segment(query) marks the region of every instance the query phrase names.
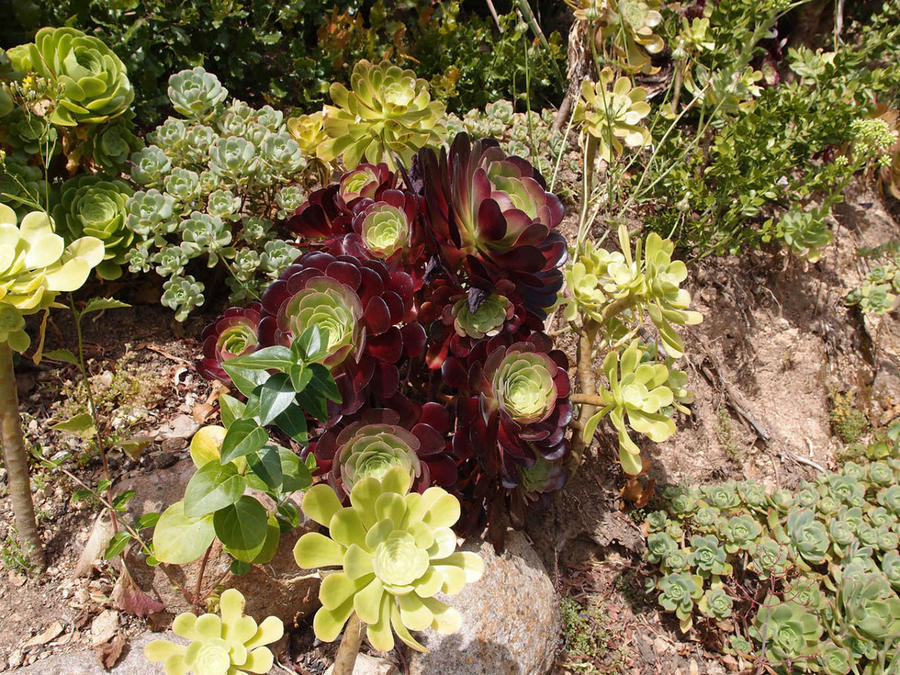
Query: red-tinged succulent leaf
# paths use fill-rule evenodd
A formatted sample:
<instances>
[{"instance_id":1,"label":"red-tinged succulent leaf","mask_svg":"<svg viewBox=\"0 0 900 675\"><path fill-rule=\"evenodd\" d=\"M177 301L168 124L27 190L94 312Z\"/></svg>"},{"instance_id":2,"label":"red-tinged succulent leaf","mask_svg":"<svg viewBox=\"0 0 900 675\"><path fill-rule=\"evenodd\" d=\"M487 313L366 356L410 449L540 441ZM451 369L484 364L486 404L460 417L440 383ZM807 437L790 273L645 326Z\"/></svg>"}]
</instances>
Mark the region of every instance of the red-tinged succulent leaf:
<instances>
[{"instance_id":1,"label":"red-tinged succulent leaf","mask_svg":"<svg viewBox=\"0 0 900 675\"><path fill-rule=\"evenodd\" d=\"M225 361L255 351L260 343L259 327L262 317L262 306L257 301L244 308L234 307L227 309L219 319L205 327L201 334L202 356L197 365L198 372L208 379L222 381L228 383L232 381L221 366Z\"/></svg>"}]
</instances>

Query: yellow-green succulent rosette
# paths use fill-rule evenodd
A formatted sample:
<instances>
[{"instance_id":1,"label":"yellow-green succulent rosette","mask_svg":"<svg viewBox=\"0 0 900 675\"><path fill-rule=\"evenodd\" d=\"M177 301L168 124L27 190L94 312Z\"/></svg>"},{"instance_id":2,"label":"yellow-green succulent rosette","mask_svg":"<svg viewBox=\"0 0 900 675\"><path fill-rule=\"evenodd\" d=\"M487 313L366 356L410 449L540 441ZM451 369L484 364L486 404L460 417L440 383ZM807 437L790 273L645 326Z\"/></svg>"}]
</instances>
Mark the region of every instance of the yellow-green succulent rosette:
<instances>
[{"instance_id":1,"label":"yellow-green succulent rosette","mask_svg":"<svg viewBox=\"0 0 900 675\"><path fill-rule=\"evenodd\" d=\"M24 316L52 307L58 293L76 290L81 287L94 267L101 263L104 257L104 244L96 237L81 237L66 246L63 238L54 232L53 221L46 213L37 211L27 214L18 225L15 212L8 205L0 204L0 342L6 342L16 351L23 352L29 347L30 340L24 329Z\"/></svg>"},{"instance_id":2,"label":"yellow-green succulent rosette","mask_svg":"<svg viewBox=\"0 0 900 675\"><path fill-rule=\"evenodd\" d=\"M172 629L175 634L190 641L187 647L162 640L154 640L145 647L144 654L148 661L163 663L166 675L237 675L241 673L267 674L274 666L274 657L267 645L279 640L283 634L283 625L280 618L269 616L259 626L254 619L243 614L245 599L237 589L229 589L222 593L219 601L220 615L209 613L198 616L191 613L182 613L174 619Z\"/></svg>"},{"instance_id":3,"label":"yellow-green succulent rosette","mask_svg":"<svg viewBox=\"0 0 900 675\"><path fill-rule=\"evenodd\" d=\"M314 532L303 535L294 548L295 559L301 568L338 567L342 569L325 576L318 595L323 607L315 615L313 625L316 636L323 641L335 641L353 612L366 625L369 642L378 650L389 651L395 646L394 635L416 651L427 651L409 632L430 628L443 633L455 633L462 622L459 612L436 598L437 593L452 595L481 577L484 569L483 562L475 552L456 552L456 536L451 528L460 516L459 501L440 487L431 487L423 493L407 493L411 484L410 472L398 465L386 472L381 480L369 477L359 480L350 492L350 507L343 507L333 489L325 484L315 486L307 492L302 505L304 513L314 521L329 528L329 536Z\"/></svg>"}]
</instances>

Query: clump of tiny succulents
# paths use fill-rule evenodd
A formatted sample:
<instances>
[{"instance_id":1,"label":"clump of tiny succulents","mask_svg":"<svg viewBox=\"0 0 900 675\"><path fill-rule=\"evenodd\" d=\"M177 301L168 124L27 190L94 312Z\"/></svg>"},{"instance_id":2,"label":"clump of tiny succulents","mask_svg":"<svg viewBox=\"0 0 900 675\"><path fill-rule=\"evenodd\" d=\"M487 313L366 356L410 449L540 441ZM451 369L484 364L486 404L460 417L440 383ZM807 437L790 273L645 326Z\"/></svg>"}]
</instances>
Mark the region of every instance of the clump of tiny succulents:
<instances>
[{"instance_id":1,"label":"clump of tiny succulents","mask_svg":"<svg viewBox=\"0 0 900 675\"><path fill-rule=\"evenodd\" d=\"M273 278L298 255L296 250L273 232L273 222L294 211L303 195L294 182L308 164L297 142L288 131L282 113L266 105L257 110L238 100L227 101L228 93L214 75L198 67L174 74L169 81L169 97L178 116L169 118L147 137L150 145L131 156L131 177L140 188L126 203L126 225L136 238L147 240L131 248L126 256L131 272L155 272L166 279L161 303L174 310L179 321L204 302L204 285L185 270L194 259L201 259L211 268L221 265L229 271L228 283L236 300L257 297L261 282Z\"/></svg>"},{"instance_id":2,"label":"clump of tiny succulents","mask_svg":"<svg viewBox=\"0 0 900 675\"><path fill-rule=\"evenodd\" d=\"M226 589L219 598L219 614L209 613L198 616L188 612L178 615L173 621L172 630L176 635L189 641L188 647L164 640L152 640L143 651L148 661L163 664L166 675L185 675L190 672L199 675L236 675L244 673L262 674L270 672L274 664L274 657L268 645L278 641L284 633L282 621L272 615L259 624L251 617L244 615L245 597L235 589Z\"/></svg>"},{"instance_id":3,"label":"clump of tiny succulents","mask_svg":"<svg viewBox=\"0 0 900 675\"><path fill-rule=\"evenodd\" d=\"M505 99L487 104L483 111L475 109L471 110L463 116L447 115L446 124L451 133L465 131L472 137L495 138L508 154L528 158L543 175L553 174L556 157L563 152L563 166L574 172L578 171L578 158L570 153L564 134L553 126L555 111L547 109L541 112L516 112L513 103Z\"/></svg>"},{"instance_id":4,"label":"clump of tiny succulents","mask_svg":"<svg viewBox=\"0 0 900 675\"><path fill-rule=\"evenodd\" d=\"M871 267L861 285L848 293L843 300L844 304L851 306L856 305L865 313L880 314L885 314L893 310L897 304L897 299L900 294L900 246L897 242L893 242L893 255L885 254L879 264Z\"/></svg>"},{"instance_id":5,"label":"clump of tiny succulents","mask_svg":"<svg viewBox=\"0 0 900 675\"><path fill-rule=\"evenodd\" d=\"M47 197L54 197L52 179L71 176L81 171L106 171L111 177L119 174L130 153L143 146L134 133L133 114L130 110L134 95L124 64L101 40L70 27L48 28L38 30L33 42L0 51L0 136L9 152L0 164L0 190L21 215L47 202ZM117 227L107 251L108 261L120 257L118 242L123 235ZM66 159L61 177L49 170L52 159L62 153ZM106 276L115 272L115 263L105 262L97 271ZM109 222L89 233L106 241L102 232L109 228ZM69 232L74 239L81 235L81 227Z\"/></svg>"},{"instance_id":6,"label":"clump of tiny succulents","mask_svg":"<svg viewBox=\"0 0 900 675\"><path fill-rule=\"evenodd\" d=\"M864 464L846 463L840 472L824 473L795 492L780 489L769 492L755 481L666 490L667 510L652 512L647 519L649 560L659 566L662 576L649 582L650 590L659 592L658 601L664 609L675 613L684 632L700 621L712 626L729 619L728 626L747 625L746 634L737 633L723 649L747 659L755 658L774 668L841 675L851 672L883 673L898 659L897 638L900 633L900 445L896 432L873 456L881 458Z\"/></svg>"}]
</instances>

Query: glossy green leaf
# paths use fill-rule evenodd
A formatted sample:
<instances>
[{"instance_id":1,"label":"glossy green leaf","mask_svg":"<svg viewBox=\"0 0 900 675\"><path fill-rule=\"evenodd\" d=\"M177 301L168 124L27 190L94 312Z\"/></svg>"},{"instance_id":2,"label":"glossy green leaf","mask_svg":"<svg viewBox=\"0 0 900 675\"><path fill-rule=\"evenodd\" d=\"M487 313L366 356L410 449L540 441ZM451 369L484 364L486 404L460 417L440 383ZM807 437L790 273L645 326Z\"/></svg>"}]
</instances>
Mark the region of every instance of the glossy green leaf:
<instances>
[{"instance_id":1,"label":"glossy green leaf","mask_svg":"<svg viewBox=\"0 0 900 675\"><path fill-rule=\"evenodd\" d=\"M300 407L295 404L291 404L277 417L274 420L274 424L291 438L301 444L305 444L308 440L306 417Z\"/></svg>"},{"instance_id":2,"label":"glossy green leaf","mask_svg":"<svg viewBox=\"0 0 900 675\"><path fill-rule=\"evenodd\" d=\"M184 501L178 501L165 510L160 516L153 533L153 557L160 562L179 565L191 562L202 556L215 537L215 532L211 516L207 515L201 518L190 518L184 514Z\"/></svg>"},{"instance_id":3,"label":"glossy green leaf","mask_svg":"<svg viewBox=\"0 0 900 675\"><path fill-rule=\"evenodd\" d=\"M212 513L233 504L239 500L246 487L246 481L244 477L238 474L236 467L230 463L223 465L214 462L210 462L200 468L190 480L185 490L184 503L184 511L186 516L196 518Z\"/></svg>"},{"instance_id":4,"label":"glossy green leaf","mask_svg":"<svg viewBox=\"0 0 900 675\"><path fill-rule=\"evenodd\" d=\"M289 376L284 373L275 373L266 382L262 384L259 393L259 419L262 426L269 425L292 404L296 395L293 385Z\"/></svg>"},{"instance_id":5,"label":"glossy green leaf","mask_svg":"<svg viewBox=\"0 0 900 675\"><path fill-rule=\"evenodd\" d=\"M272 445L266 445L257 453L248 455L247 458L248 465L255 476L259 478L267 489L277 493L281 491L283 480L282 467L279 447Z\"/></svg>"},{"instance_id":6,"label":"glossy green leaf","mask_svg":"<svg viewBox=\"0 0 900 675\"><path fill-rule=\"evenodd\" d=\"M241 419L234 422L227 432L222 444L220 462L227 463L255 452L262 448L268 441L268 434L264 429L257 425L255 421L246 419Z\"/></svg>"},{"instance_id":7,"label":"glossy green leaf","mask_svg":"<svg viewBox=\"0 0 900 675\"><path fill-rule=\"evenodd\" d=\"M266 510L255 498L248 496L242 496L237 502L217 511L213 517L216 536L221 540L224 547L233 557L250 562L259 554L265 542L268 531L267 521L268 517Z\"/></svg>"}]
</instances>

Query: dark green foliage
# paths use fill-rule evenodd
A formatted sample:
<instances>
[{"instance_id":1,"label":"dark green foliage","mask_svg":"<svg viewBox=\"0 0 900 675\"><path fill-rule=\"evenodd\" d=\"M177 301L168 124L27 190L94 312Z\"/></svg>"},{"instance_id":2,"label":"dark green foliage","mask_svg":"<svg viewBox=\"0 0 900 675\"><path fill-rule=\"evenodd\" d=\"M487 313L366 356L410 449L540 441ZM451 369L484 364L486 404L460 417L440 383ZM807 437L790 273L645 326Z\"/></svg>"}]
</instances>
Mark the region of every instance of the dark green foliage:
<instances>
[{"instance_id":1,"label":"dark green foliage","mask_svg":"<svg viewBox=\"0 0 900 675\"><path fill-rule=\"evenodd\" d=\"M308 111L321 107L332 81L347 82L354 63L364 57L376 63L386 57L400 64L414 65L419 76L432 81L436 96L448 102L451 109L466 110L503 97L523 99L528 69L533 101L560 100L566 48L558 34L551 35L549 55L514 12L500 17L502 37L490 17L461 11L459 2L432 3L425 0L392 0L363 3L358 0L292 0L275 4L261 0L243 2L208 0L65 0L16 3L12 24L3 28L1 46L11 46L28 40L43 25L70 25L103 39L124 61L136 91L138 120L143 127L160 121L168 111L167 79L173 72L199 65L217 74L231 94L254 104L296 105Z\"/></svg>"}]
</instances>

